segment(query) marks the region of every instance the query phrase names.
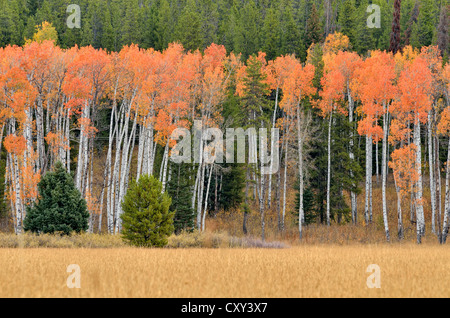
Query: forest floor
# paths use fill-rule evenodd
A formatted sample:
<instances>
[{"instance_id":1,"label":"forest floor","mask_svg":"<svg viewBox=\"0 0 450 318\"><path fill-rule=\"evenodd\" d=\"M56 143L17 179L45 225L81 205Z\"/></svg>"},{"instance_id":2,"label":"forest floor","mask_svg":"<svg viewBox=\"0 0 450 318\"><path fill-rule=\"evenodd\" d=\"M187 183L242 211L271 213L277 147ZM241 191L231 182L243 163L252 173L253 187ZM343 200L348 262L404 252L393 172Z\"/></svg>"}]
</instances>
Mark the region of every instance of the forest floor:
<instances>
[{"instance_id":1,"label":"forest floor","mask_svg":"<svg viewBox=\"0 0 450 318\"><path fill-rule=\"evenodd\" d=\"M449 246L416 245L412 243L399 244L315 245L307 245L281 249L232 249L228 248L214 249L149 249L129 248L97 249L54 249L42 248L20 249L0 249L0 297L86 297L213 298L290 298L313 297L450 297L450 286L447 279L450 268ZM68 267L72 264L78 265L80 288L68 288L67 281L74 282L71 277L72 270ZM374 273L372 265L378 266L380 288L374 288Z\"/></svg>"}]
</instances>

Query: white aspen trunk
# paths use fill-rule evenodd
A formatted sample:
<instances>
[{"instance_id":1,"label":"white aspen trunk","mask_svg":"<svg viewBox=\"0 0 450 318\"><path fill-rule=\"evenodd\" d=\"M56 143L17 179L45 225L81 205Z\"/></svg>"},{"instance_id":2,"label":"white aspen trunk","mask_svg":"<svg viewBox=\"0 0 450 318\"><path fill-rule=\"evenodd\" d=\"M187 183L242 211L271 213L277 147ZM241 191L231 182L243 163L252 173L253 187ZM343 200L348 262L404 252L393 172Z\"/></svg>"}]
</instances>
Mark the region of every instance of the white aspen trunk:
<instances>
[{"instance_id":1,"label":"white aspen trunk","mask_svg":"<svg viewBox=\"0 0 450 318\"><path fill-rule=\"evenodd\" d=\"M153 123L154 122L150 121L147 127L146 132L146 140L145 144L146 146L145 153L147 158L145 162L147 164L144 169L145 170L145 174L152 175L153 175L154 164L154 160L155 156L157 143L153 140L154 138ZM154 101L153 99L150 114L149 116L153 118L154 114Z\"/></svg>"},{"instance_id":2,"label":"white aspen trunk","mask_svg":"<svg viewBox=\"0 0 450 318\"><path fill-rule=\"evenodd\" d=\"M387 200L386 199L387 175L387 159L388 127L388 120L387 118L389 110L385 103L383 106L385 110L383 118L383 135L384 133L382 147L383 147L382 152L382 198L383 218L384 226L385 230L386 238L389 243L390 239L390 236L388 222Z\"/></svg>"},{"instance_id":3,"label":"white aspen trunk","mask_svg":"<svg viewBox=\"0 0 450 318\"><path fill-rule=\"evenodd\" d=\"M327 166L327 200L326 211L327 225L330 226L331 224L330 205L331 175L331 132L332 122L333 112L330 113L328 132L328 146L327 153L328 157Z\"/></svg>"},{"instance_id":4,"label":"white aspen trunk","mask_svg":"<svg viewBox=\"0 0 450 318\"><path fill-rule=\"evenodd\" d=\"M417 243L420 244L422 236L425 234L425 227L423 205L422 199L423 195L422 184L421 149L420 126L420 121L417 113L416 117L414 131L414 143L416 146L416 171L418 178L415 188L416 200L415 204L416 206L416 214L417 236Z\"/></svg>"},{"instance_id":5,"label":"white aspen trunk","mask_svg":"<svg viewBox=\"0 0 450 318\"><path fill-rule=\"evenodd\" d=\"M349 122L350 124L349 157L352 164L355 158L353 150L354 145L353 136L353 116L354 104L349 87L349 83L347 83L347 92L349 103ZM353 191L350 192L351 202L351 206L352 220L353 224L357 224L357 194ZM356 183L353 183L354 174L352 170L350 168L350 176L352 180L352 188L356 187Z\"/></svg>"},{"instance_id":6,"label":"white aspen trunk","mask_svg":"<svg viewBox=\"0 0 450 318\"><path fill-rule=\"evenodd\" d=\"M274 138L272 138L271 143L271 156L268 185L268 203L267 203L269 210L271 206L272 186L272 179L273 169L274 153L275 143ZM278 106L279 87L276 91L275 107L273 115L272 124L272 132L275 128L276 122L276 114Z\"/></svg>"},{"instance_id":7,"label":"white aspen trunk","mask_svg":"<svg viewBox=\"0 0 450 318\"><path fill-rule=\"evenodd\" d=\"M376 175L377 185L379 185L379 152L378 147L379 149L379 143L377 138L376 145L376 154L375 152L376 160Z\"/></svg>"},{"instance_id":8,"label":"white aspen trunk","mask_svg":"<svg viewBox=\"0 0 450 318\"><path fill-rule=\"evenodd\" d=\"M148 140L149 131L148 131L147 127L144 127L143 130L142 135L141 133L139 143L140 147L142 142L143 151L142 156L142 162L141 164L142 166L140 171L138 169L138 173L140 172L141 176L142 175L149 174L148 169L149 171L149 166L150 156L151 150L148 149L152 148L152 146L150 140ZM139 167L139 162L138 165Z\"/></svg>"},{"instance_id":9,"label":"white aspen trunk","mask_svg":"<svg viewBox=\"0 0 450 318\"><path fill-rule=\"evenodd\" d=\"M197 226L200 231L201 229L201 220L202 212L203 200L204 182L206 165L203 162L200 167L201 167L201 171L199 183L197 202Z\"/></svg>"},{"instance_id":10,"label":"white aspen trunk","mask_svg":"<svg viewBox=\"0 0 450 318\"><path fill-rule=\"evenodd\" d=\"M450 206L449 202L450 198L450 139L449 137L448 147L447 158L446 171L445 190L444 211L444 217L442 233L442 243L445 243L448 233L449 228L450 210Z\"/></svg>"},{"instance_id":11,"label":"white aspen trunk","mask_svg":"<svg viewBox=\"0 0 450 318\"><path fill-rule=\"evenodd\" d=\"M265 175L263 174L261 174L261 184L260 203L260 209L261 223L261 227L262 231L261 234L261 238L264 243L265 240L265 206L264 202L265 196L265 187L264 189L265 183Z\"/></svg>"},{"instance_id":12,"label":"white aspen trunk","mask_svg":"<svg viewBox=\"0 0 450 318\"><path fill-rule=\"evenodd\" d=\"M281 232L281 217L280 212L281 214L281 166L280 166L277 172L276 195L275 193L276 198L275 198L277 206L276 207L277 214L278 220L278 231ZM279 157L281 160L281 156L279 153Z\"/></svg>"},{"instance_id":13,"label":"white aspen trunk","mask_svg":"<svg viewBox=\"0 0 450 318\"><path fill-rule=\"evenodd\" d=\"M435 131L434 129L435 138L432 139L436 142L434 143L435 165L435 175L437 179L437 188L436 193L438 209L437 221L436 230L439 243L442 243L442 234L441 230L442 214L442 191L441 176L441 172L439 154L439 149L440 145L439 142L439 138L436 131L436 113L434 113L434 123Z\"/></svg>"},{"instance_id":14,"label":"white aspen trunk","mask_svg":"<svg viewBox=\"0 0 450 318\"><path fill-rule=\"evenodd\" d=\"M397 196L397 209L398 229L398 239L401 240L404 238L404 234L402 216L402 209L401 204L402 200L401 193L399 186L398 186L396 178L394 178L395 185Z\"/></svg>"},{"instance_id":15,"label":"white aspen trunk","mask_svg":"<svg viewBox=\"0 0 450 318\"><path fill-rule=\"evenodd\" d=\"M199 152L198 156L199 162L197 177L196 183L198 184L196 185L197 191L197 228L200 232L201 228L201 217L203 198L204 175L205 167L203 159L203 149L204 145L203 138L203 131L201 131L200 134L201 137L199 147ZM193 203L195 203L194 198L193 199Z\"/></svg>"},{"instance_id":16,"label":"white aspen trunk","mask_svg":"<svg viewBox=\"0 0 450 318\"><path fill-rule=\"evenodd\" d=\"M69 110L67 110L66 123L66 128L65 126L66 134L65 132L66 140L66 169L69 173L70 171L70 162L71 164L70 155L70 114Z\"/></svg>"},{"instance_id":17,"label":"white aspen trunk","mask_svg":"<svg viewBox=\"0 0 450 318\"><path fill-rule=\"evenodd\" d=\"M85 174L85 162L87 158L86 154L87 148L87 136L86 132L87 128L85 124L82 124L80 131L80 136L79 149L77 167L76 182L76 186L79 191L84 195L83 182ZM86 102L83 108L82 117L85 118L89 118L89 104L90 103Z\"/></svg>"},{"instance_id":18,"label":"white aspen trunk","mask_svg":"<svg viewBox=\"0 0 450 318\"><path fill-rule=\"evenodd\" d=\"M193 195L191 199L191 204L192 210L195 210L195 206L197 195L197 191L200 177L201 171L199 167L197 170L197 175L195 181L194 189L193 191Z\"/></svg>"},{"instance_id":19,"label":"white aspen trunk","mask_svg":"<svg viewBox=\"0 0 450 318\"><path fill-rule=\"evenodd\" d=\"M137 116L135 116L133 124L132 131L129 138L127 133L125 141L126 143L123 148L122 159L120 171L120 177L118 201L116 213L115 235L121 231L121 223L122 208L121 204L125 195L126 191L127 178L129 161L129 153L131 144L134 140L135 133L137 124ZM127 123L126 128L128 128L128 118ZM130 105L131 108L131 102Z\"/></svg>"},{"instance_id":20,"label":"white aspen trunk","mask_svg":"<svg viewBox=\"0 0 450 318\"><path fill-rule=\"evenodd\" d=\"M14 154L8 154L10 165L11 163L10 172L11 182L14 193L14 199L13 204L14 202L15 218L15 234L22 234L23 210L22 194L21 183L21 174L19 168L18 157ZM13 117L10 121L10 128L9 126L10 134L15 134L16 130L15 126L16 122Z\"/></svg>"},{"instance_id":21,"label":"white aspen trunk","mask_svg":"<svg viewBox=\"0 0 450 318\"><path fill-rule=\"evenodd\" d=\"M138 129L134 129L132 133L132 136L130 140L132 141L131 148L131 149L129 152L127 164L127 167L125 179L125 191L124 195L125 195L129 185L129 183L130 177L129 179L130 174L130 170L132 162L132 158L134 153L134 149L136 142L136 130Z\"/></svg>"},{"instance_id":22,"label":"white aspen trunk","mask_svg":"<svg viewBox=\"0 0 450 318\"><path fill-rule=\"evenodd\" d=\"M45 163L45 153L44 136L44 132L43 115L44 117L43 108L43 102L41 93L39 93L37 100L37 105L35 113L36 117L36 138L37 138L36 142L38 158L37 160L38 164L38 168L42 173L45 171L43 171Z\"/></svg>"},{"instance_id":23,"label":"white aspen trunk","mask_svg":"<svg viewBox=\"0 0 450 318\"><path fill-rule=\"evenodd\" d=\"M299 223L298 227L299 233L299 239L301 240L303 236L304 209L303 203L304 187L303 164L303 141L301 127L301 119L300 108L297 104L297 122L298 144L298 158L299 180Z\"/></svg>"},{"instance_id":24,"label":"white aspen trunk","mask_svg":"<svg viewBox=\"0 0 450 318\"><path fill-rule=\"evenodd\" d=\"M436 186L434 176L434 153L433 148L432 127L431 113L428 114L427 133L428 137L429 167L429 175L431 204L432 216L432 234L436 234L435 222L436 212Z\"/></svg>"},{"instance_id":25,"label":"white aspen trunk","mask_svg":"<svg viewBox=\"0 0 450 318\"><path fill-rule=\"evenodd\" d=\"M209 178L208 179L208 183L206 191L207 191L206 194L205 200L204 209L202 220L202 232L206 231L205 230L205 226L207 211L208 201L210 186L212 177L213 167L213 163L210 168Z\"/></svg>"},{"instance_id":26,"label":"white aspen trunk","mask_svg":"<svg viewBox=\"0 0 450 318\"><path fill-rule=\"evenodd\" d=\"M163 158L163 168L162 181L161 179L162 185L162 190L163 194L165 191L167 180L168 161L169 159L169 140L166 144L166 145Z\"/></svg>"},{"instance_id":27,"label":"white aspen trunk","mask_svg":"<svg viewBox=\"0 0 450 318\"><path fill-rule=\"evenodd\" d=\"M148 157L150 158L149 165L148 175L153 175L154 165L156 152L157 146L157 142L154 142L153 139L153 127L150 131L150 139L149 137L150 145L148 146L152 147L153 144L153 148L150 148L151 152L150 156Z\"/></svg>"},{"instance_id":28,"label":"white aspen trunk","mask_svg":"<svg viewBox=\"0 0 450 318\"><path fill-rule=\"evenodd\" d=\"M2 148L3 139L5 127L5 123L3 123L3 124L0 131L0 154L2 150Z\"/></svg>"},{"instance_id":29,"label":"white aspen trunk","mask_svg":"<svg viewBox=\"0 0 450 318\"><path fill-rule=\"evenodd\" d=\"M372 180L372 166L371 157L372 143L372 139L370 136L366 136L366 171L365 192L365 223L366 225L370 223L370 196L371 192L370 187Z\"/></svg>"},{"instance_id":30,"label":"white aspen trunk","mask_svg":"<svg viewBox=\"0 0 450 318\"><path fill-rule=\"evenodd\" d=\"M93 176L93 162L94 162L93 158L94 154L93 148L93 144L91 141L90 146L89 155L89 159L90 167L88 171L88 175L87 180L88 180L87 185L87 190L90 194L92 198L93 195L93 187L92 189L93 180L92 182ZM94 228L95 212L97 211L93 210L95 211L91 211L91 218L89 226L89 233L93 233Z\"/></svg>"},{"instance_id":31,"label":"white aspen trunk","mask_svg":"<svg viewBox=\"0 0 450 318\"><path fill-rule=\"evenodd\" d=\"M371 174L370 176L369 191L369 222L372 223L373 221L373 191L372 172L373 153L373 151L372 146L370 148L369 156L370 154L370 159L369 159L371 166L370 170ZM373 143L372 137L370 140L371 144L372 145Z\"/></svg>"},{"instance_id":32,"label":"white aspen trunk","mask_svg":"<svg viewBox=\"0 0 450 318\"><path fill-rule=\"evenodd\" d=\"M285 146L285 160L284 171L283 190L283 201L282 218L282 222L281 227L283 232L284 232L285 226L286 205L287 183L287 175L288 155L288 143L287 136L284 138L286 139Z\"/></svg>"},{"instance_id":33,"label":"white aspen trunk","mask_svg":"<svg viewBox=\"0 0 450 318\"><path fill-rule=\"evenodd\" d=\"M33 150L33 146L32 129L31 124L32 126L32 120L31 109L28 107L25 111L26 116L26 120L23 134L25 138L27 147L26 151L24 153L24 167L28 167L27 166L32 164L31 160L29 163L28 159L31 155Z\"/></svg>"},{"instance_id":34,"label":"white aspen trunk","mask_svg":"<svg viewBox=\"0 0 450 318\"><path fill-rule=\"evenodd\" d=\"M142 126L144 125L139 125L139 144L138 148L137 165L137 169L136 180L138 180L141 175L142 171L142 167L143 163L146 164L145 160L144 159L144 155L145 141L146 129Z\"/></svg>"},{"instance_id":35,"label":"white aspen trunk","mask_svg":"<svg viewBox=\"0 0 450 318\"><path fill-rule=\"evenodd\" d=\"M84 157L83 161L83 165L82 172L83 170L82 179L82 191L81 191L84 198L86 195L86 191L88 180L88 174L89 154L89 149L92 143L90 142L90 138L86 135L85 142L83 152Z\"/></svg>"},{"instance_id":36,"label":"white aspen trunk","mask_svg":"<svg viewBox=\"0 0 450 318\"><path fill-rule=\"evenodd\" d=\"M103 205L105 188L107 188L107 225L108 231L111 227L112 221L111 207L110 192L110 188L112 180L111 181L112 175L111 173L112 155L113 140L116 135L117 129L114 119L115 115L117 116L116 111L116 103L114 102L111 114L109 130L108 148L107 155L106 163L104 173L104 181L100 201L100 212L99 219L98 232L101 233L102 225Z\"/></svg>"},{"instance_id":37,"label":"white aspen trunk","mask_svg":"<svg viewBox=\"0 0 450 318\"><path fill-rule=\"evenodd\" d=\"M120 189L120 178L119 174L120 168L120 157L122 147L122 143L128 131L128 126L129 116L126 116L124 108L125 108L126 101L124 101L121 107L120 114L120 124L119 122L119 118L116 118L116 122L118 123L118 138L116 138L115 160L111 185L110 199L111 201L111 210L109 211L112 222L109 226L109 230L112 235L115 230L117 221L116 217L119 203L119 196L118 192Z\"/></svg>"},{"instance_id":38,"label":"white aspen trunk","mask_svg":"<svg viewBox=\"0 0 450 318\"><path fill-rule=\"evenodd\" d=\"M15 230L16 234L22 234L23 213L24 215L23 208L21 190L20 174L18 160L16 155L12 155L13 170L14 184L15 199L16 221L16 228Z\"/></svg>"},{"instance_id":39,"label":"white aspen trunk","mask_svg":"<svg viewBox=\"0 0 450 318\"><path fill-rule=\"evenodd\" d=\"M260 178L261 186L259 196L260 207L261 225L261 236L263 243L265 240L265 175L263 174L264 166L264 159L267 155L266 151L267 149L267 140L265 139L260 135L260 157L259 155L260 161ZM264 127L263 123L261 123L261 127Z\"/></svg>"}]
</instances>

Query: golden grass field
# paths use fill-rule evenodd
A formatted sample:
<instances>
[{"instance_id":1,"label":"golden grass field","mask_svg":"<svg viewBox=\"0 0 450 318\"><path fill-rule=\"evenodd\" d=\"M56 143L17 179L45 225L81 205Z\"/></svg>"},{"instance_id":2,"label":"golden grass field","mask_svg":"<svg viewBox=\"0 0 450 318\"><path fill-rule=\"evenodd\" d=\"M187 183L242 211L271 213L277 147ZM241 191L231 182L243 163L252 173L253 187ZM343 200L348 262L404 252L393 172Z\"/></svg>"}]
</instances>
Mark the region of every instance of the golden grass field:
<instances>
[{"instance_id":1,"label":"golden grass field","mask_svg":"<svg viewBox=\"0 0 450 318\"><path fill-rule=\"evenodd\" d=\"M358 225L347 224L327 226L315 225L305 227L302 242L298 241L298 233L293 220L293 205L288 206L286 217L286 231L282 233L277 232L277 216L273 208L266 215L266 237L269 244L264 247L288 247L284 248L259 248L260 224L259 214L255 212L250 215L248 224L249 236L247 241L242 235L242 215L239 211L223 212L216 217L207 219L206 233L183 234L169 237L168 249L144 249L128 247L119 236L88 234L71 237L20 235L0 233L0 298L11 297L105 297L222 298L281 298L328 297L450 297L450 244L438 245L436 236L431 231L431 212L427 203L425 207L427 230L422 246L415 244L415 225L409 222L408 202L404 203L405 240L399 242L397 238L396 209L396 191L388 191L389 222L391 235L391 243L386 243L381 212L381 192L379 188L374 188L374 222L368 226L363 226L361 213ZM69 274L66 269L72 263L81 267L81 289L69 289L66 284ZM368 289L366 282L371 273L365 271L370 264L379 264L381 271L381 289ZM359 195L360 214L364 206L364 195Z\"/></svg>"},{"instance_id":2,"label":"golden grass field","mask_svg":"<svg viewBox=\"0 0 450 318\"><path fill-rule=\"evenodd\" d=\"M127 248L103 249L0 249L0 297L142 297L189 298L193 297L212 298L245 298L356 297L450 297L450 246L406 244L352 245L309 245L280 249L149 249ZM81 269L81 289L69 289L65 283L70 274L66 271L69 264L78 264ZM370 264L378 264L381 270L381 289L369 289L366 284L369 274L365 271Z\"/></svg>"}]
</instances>

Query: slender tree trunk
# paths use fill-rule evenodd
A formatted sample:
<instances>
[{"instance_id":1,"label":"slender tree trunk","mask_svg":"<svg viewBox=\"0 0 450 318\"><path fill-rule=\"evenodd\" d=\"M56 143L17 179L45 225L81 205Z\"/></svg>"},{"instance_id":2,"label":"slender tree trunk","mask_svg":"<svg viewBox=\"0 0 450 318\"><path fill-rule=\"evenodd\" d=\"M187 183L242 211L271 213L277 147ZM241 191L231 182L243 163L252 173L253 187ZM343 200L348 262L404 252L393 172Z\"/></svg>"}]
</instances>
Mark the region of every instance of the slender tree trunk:
<instances>
[{"instance_id":1,"label":"slender tree trunk","mask_svg":"<svg viewBox=\"0 0 450 318\"><path fill-rule=\"evenodd\" d=\"M202 221L202 232L206 231L205 230L205 224L207 212L208 202L209 193L212 176L213 168L213 164L211 164L210 169L210 171L208 179L208 184L207 186L205 200L204 209Z\"/></svg>"},{"instance_id":2,"label":"slender tree trunk","mask_svg":"<svg viewBox=\"0 0 450 318\"><path fill-rule=\"evenodd\" d=\"M376 175L377 185L379 185L379 152L378 147L379 149L379 143L377 138L376 145L376 152L375 157L376 155Z\"/></svg>"},{"instance_id":3,"label":"slender tree trunk","mask_svg":"<svg viewBox=\"0 0 450 318\"><path fill-rule=\"evenodd\" d=\"M349 88L347 89L347 93L349 102L349 121L350 125L349 148L349 157L351 162L353 163L355 158L353 150L354 145L353 134L354 136L353 129L353 116L354 104L351 93ZM353 224L357 224L357 194L353 191L354 190L350 191L351 202L351 206L352 220ZM350 171L350 176L353 181L354 178L354 174L351 168ZM352 188L356 188L356 184L352 182ZM349 82L346 86L349 87Z\"/></svg>"},{"instance_id":4,"label":"slender tree trunk","mask_svg":"<svg viewBox=\"0 0 450 318\"><path fill-rule=\"evenodd\" d=\"M432 219L432 233L437 234L435 226L436 208L436 185L434 175L434 167L435 169L434 160L433 142L432 129L432 118L431 113L428 114L427 133L428 137L429 169L430 194L431 201Z\"/></svg>"},{"instance_id":5,"label":"slender tree trunk","mask_svg":"<svg viewBox=\"0 0 450 318\"><path fill-rule=\"evenodd\" d=\"M388 137L387 133L388 125L388 121L387 117L389 112L388 107L384 105L385 110L385 114L383 117L383 126L384 136L383 140L382 161L382 195L383 217L384 225L386 237L387 241L390 241L390 237L388 223L388 219L387 202L386 197L387 175L387 149Z\"/></svg>"},{"instance_id":6,"label":"slender tree trunk","mask_svg":"<svg viewBox=\"0 0 450 318\"><path fill-rule=\"evenodd\" d=\"M327 202L326 209L327 225L329 226L331 225L330 204L330 200L331 180L331 131L333 114L332 111L330 114L328 130L328 148L327 153L328 157L327 170Z\"/></svg>"},{"instance_id":7,"label":"slender tree trunk","mask_svg":"<svg viewBox=\"0 0 450 318\"><path fill-rule=\"evenodd\" d=\"M247 224L248 216L248 212L247 210L249 209L248 204L249 183L250 178L249 169L247 168L246 174L246 178L245 197L245 205L243 219L243 231L244 235L247 235L248 233Z\"/></svg>"},{"instance_id":8,"label":"slender tree trunk","mask_svg":"<svg viewBox=\"0 0 450 318\"><path fill-rule=\"evenodd\" d=\"M298 158L299 180L299 229L298 227L299 233L299 239L301 240L303 236L303 232L304 212L303 198L304 194L304 187L303 164L303 141L301 127L301 120L300 105L297 105L297 123L298 145Z\"/></svg>"},{"instance_id":9,"label":"slender tree trunk","mask_svg":"<svg viewBox=\"0 0 450 318\"><path fill-rule=\"evenodd\" d=\"M446 171L445 192L444 213L444 217L442 233L442 240L441 238L442 243L445 243L447 238L449 228L450 212L450 137L449 139L447 157Z\"/></svg>"},{"instance_id":10,"label":"slender tree trunk","mask_svg":"<svg viewBox=\"0 0 450 318\"><path fill-rule=\"evenodd\" d=\"M273 168L274 154L275 142L274 138L271 138L271 151L270 170L268 184L268 201L267 205L270 210L271 205L272 197L271 199L272 193L272 180ZM278 102L279 90L278 87L276 91L275 106L272 122L272 132L275 128L276 122L276 115L278 106Z\"/></svg>"},{"instance_id":11,"label":"slender tree trunk","mask_svg":"<svg viewBox=\"0 0 450 318\"><path fill-rule=\"evenodd\" d=\"M276 206L278 226L278 231L281 232L281 188L280 190L281 184L281 167L280 167L277 172L277 176L276 193L276 200L277 206Z\"/></svg>"},{"instance_id":12,"label":"slender tree trunk","mask_svg":"<svg viewBox=\"0 0 450 318\"><path fill-rule=\"evenodd\" d=\"M398 186L396 178L394 178L395 185L397 196L397 209L398 229L398 239L401 240L404 238L404 233L402 217L402 208L401 204L402 204L401 192L399 186Z\"/></svg>"},{"instance_id":13,"label":"slender tree trunk","mask_svg":"<svg viewBox=\"0 0 450 318\"><path fill-rule=\"evenodd\" d=\"M435 134L435 138L433 139L435 142L434 146L435 160L435 175L437 178L437 188L436 192L438 208L437 225L437 234L439 243L443 242L442 241L441 223L442 219L442 194L441 175L439 155L439 138L436 132ZM435 123L434 127L436 127L436 122L434 116L434 123Z\"/></svg>"},{"instance_id":14,"label":"slender tree trunk","mask_svg":"<svg viewBox=\"0 0 450 318\"><path fill-rule=\"evenodd\" d=\"M414 134L414 143L416 146L416 171L418 178L415 188L416 200L415 204L416 206L416 215L417 237L417 243L420 244L422 236L425 234L425 224L423 206L422 198L423 196L422 184L421 151L420 125L420 121L418 115L416 115Z\"/></svg>"},{"instance_id":15,"label":"slender tree trunk","mask_svg":"<svg viewBox=\"0 0 450 318\"><path fill-rule=\"evenodd\" d=\"M366 172L365 193L365 223L367 226L370 222L370 205L371 207L370 200L371 191L370 189L372 181L372 164L371 160L372 144L372 139L370 136L366 136Z\"/></svg>"}]
</instances>

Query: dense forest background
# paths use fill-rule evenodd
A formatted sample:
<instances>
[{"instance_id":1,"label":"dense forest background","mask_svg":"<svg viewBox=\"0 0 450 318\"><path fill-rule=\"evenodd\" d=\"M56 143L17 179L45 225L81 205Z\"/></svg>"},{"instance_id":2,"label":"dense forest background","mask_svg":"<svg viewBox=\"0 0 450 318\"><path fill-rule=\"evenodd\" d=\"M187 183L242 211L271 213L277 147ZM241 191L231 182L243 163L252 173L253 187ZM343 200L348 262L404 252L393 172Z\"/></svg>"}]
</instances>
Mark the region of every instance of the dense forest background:
<instances>
[{"instance_id":1,"label":"dense forest background","mask_svg":"<svg viewBox=\"0 0 450 318\"><path fill-rule=\"evenodd\" d=\"M223 44L229 52L242 53L244 59L259 51L267 52L267 59L272 59L282 54L294 53L304 61L307 50L312 43L324 40L328 34L338 31L349 37L353 50L362 55L373 49L388 50L389 46L394 7L394 0L316 0L312 1L300 0L160 0L0 0L0 46L11 44L23 45L26 38L31 38L35 31L35 26L45 21L51 22L58 32L58 45L62 48L91 45L95 48L104 48L110 51L119 51L124 45L137 44L143 48L166 49L171 42L178 41L188 50L204 49L212 43ZM402 46L409 44L416 48L444 43L438 43L439 29L448 28L448 20L439 19L442 11L448 4L448 0L402 0L401 5L401 14L400 25ZM81 9L81 28L70 29L66 25L66 20L69 15L66 11L69 4L78 4ZM381 9L381 28L367 28L367 8L369 4L379 5ZM445 50L448 55L449 50L447 42Z\"/></svg>"}]
</instances>

